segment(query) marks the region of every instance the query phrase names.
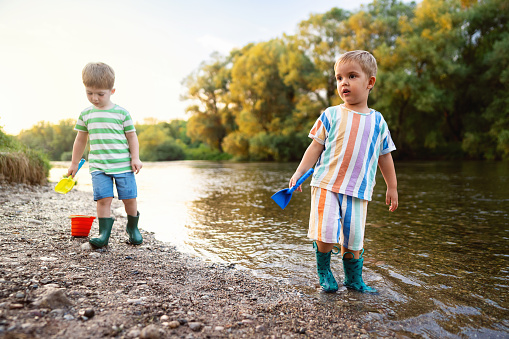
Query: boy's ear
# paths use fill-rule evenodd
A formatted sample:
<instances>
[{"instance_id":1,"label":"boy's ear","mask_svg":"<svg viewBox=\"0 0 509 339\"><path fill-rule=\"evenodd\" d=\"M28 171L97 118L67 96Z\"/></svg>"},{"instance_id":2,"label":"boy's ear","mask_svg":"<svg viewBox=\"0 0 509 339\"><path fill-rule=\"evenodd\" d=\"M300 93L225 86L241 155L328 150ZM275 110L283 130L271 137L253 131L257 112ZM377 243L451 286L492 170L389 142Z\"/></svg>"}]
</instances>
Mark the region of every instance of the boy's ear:
<instances>
[{"instance_id":1,"label":"boy's ear","mask_svg":"<svg viewBox=\"0 0 509 339\"><path fill-rule=\"evenodd\" d=\"M371 76L368 83L368 87L367 87L370 91L374 86L376 81L376 77L375 76Z\"/></svg>"},{"instance_id":2,"label":"boy's ear","mask_svg":"<svg viewBox=\"0 0 509 339\"><path fill-rule=\"evenodd\" d=\"M111 95L113 95L115 93L115 89L114 87L111 91Z\"/></svg>"}]
</instances>

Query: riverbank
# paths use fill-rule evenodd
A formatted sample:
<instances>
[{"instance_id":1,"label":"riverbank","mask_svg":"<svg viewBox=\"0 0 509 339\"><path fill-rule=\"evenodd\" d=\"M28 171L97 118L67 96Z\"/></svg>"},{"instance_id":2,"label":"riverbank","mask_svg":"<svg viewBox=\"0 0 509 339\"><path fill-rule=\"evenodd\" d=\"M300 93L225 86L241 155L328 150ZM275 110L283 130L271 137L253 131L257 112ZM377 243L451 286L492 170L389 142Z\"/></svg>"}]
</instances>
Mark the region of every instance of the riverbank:
<instances>
[{"instance_id":1,"label":"riverbank","mask_svg":"<svg viewBox=\"0 0 509 339\"><path fill-rule=\"evenodd\" d=\"M0 268L0 338L92 338L105 337L128 338L164 338L168 337L189 338L284 338L369 337L375 334L379 337L394 336L380 321L374 322L359 310L356 303L348 303L345 296L340 294L328 295L320 293L310 296L303 295L287 285L278 286L276 281L256 278L230 265L208 264L199 259L179 252L172 245L158 241L151 233L143 231L144 243L140 246L128 245L124 217L117 215L109 245L106 249L94 250L88 247L88 238L71 238L69 214L95 215L95 206L91 194L74 190L66 195L55 194L52 184L41 186L12 185L3 183L0 190ZM90 234L98 234L98 225L95 220ZM114 200L114 210L122 206L121 202Z\"/></svg>"}]
</instances>

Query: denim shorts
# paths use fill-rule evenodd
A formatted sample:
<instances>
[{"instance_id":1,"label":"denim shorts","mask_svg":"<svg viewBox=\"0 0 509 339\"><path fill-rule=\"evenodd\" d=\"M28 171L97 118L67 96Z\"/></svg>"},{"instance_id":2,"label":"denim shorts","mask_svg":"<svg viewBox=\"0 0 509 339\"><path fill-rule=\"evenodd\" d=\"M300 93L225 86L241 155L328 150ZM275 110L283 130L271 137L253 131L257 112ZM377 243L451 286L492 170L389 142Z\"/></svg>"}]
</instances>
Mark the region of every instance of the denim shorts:
<instances>
[{"instance_id":1,"label":"denim shorts","mask_svg":"<svg viewBox=\"0 0 509 339\"><path fill-rule=\"evenodd\" d=\"M101 171L95 171L91 173L92 177L93 192L94 196L94 201L110 197L114 197L113 186L113 182L114 180L119 200L132 199L137 198L137 187L135 178L133 172L129 172L117 174L107 174Z\"/></svg>"}]
</instances>

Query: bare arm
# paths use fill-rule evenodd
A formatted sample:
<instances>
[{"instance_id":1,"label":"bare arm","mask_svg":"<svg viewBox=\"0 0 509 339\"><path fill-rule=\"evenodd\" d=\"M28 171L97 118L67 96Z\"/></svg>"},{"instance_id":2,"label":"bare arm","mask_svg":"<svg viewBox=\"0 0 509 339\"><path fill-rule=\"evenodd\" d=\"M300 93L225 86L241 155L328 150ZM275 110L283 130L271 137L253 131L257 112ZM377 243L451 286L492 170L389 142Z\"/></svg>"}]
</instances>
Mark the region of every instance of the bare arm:
<instances>
[{"instance_id":1,"label":"bare arm","mask_svg":"<svg viewBox=\"0 0 509 339\"><path fill-rule=\"evenodd\" d=\"M391 212L395 211L398 207L398 202L397 181L395 169L394 164L391 153L379 156L378 164L387 186L386 197L386 205L390 205L389 209Z\"/></svg>"},{"instance_id":2,"label":"bare arm","mask_svg":"<svg viewBox=\"0 0 509 339\"><path fill-rule=\"evenodd\" d=\"M294 186L300 177L307 172L310 168L314 166L324 149L324 145L321 144L314 140L310 144L305 152L301 161L296 171L290 180L289 185L290 188ZM297 191L302 192L301 186L297 187Z\"/></svg>"},{"instance_id":3,"label":"bare arm","mask_svg":"<svg viewBox=\"0 0 509 339\"><path fill-rule=\"evenodd\" d=\"M74 177L78 169L79 163L82 157L87 143L88 137L88 132L78 131L73 145L72 158L70 167L69 167L67 175L71 175Z\"/></svg>"},{"instance_id":4,"label":"bare arm","mask_svg":"<svg viewBox=\"0 0 509 339\"><path fill-rule=\"evenodd\" d=\"M130 153L131 155L131 163L132 169L134 173L138 174L141 169L143 166L142 162L140 161L139 154L139 143L136 132L129 132L125 134L128 141Z\"/></svg>"}]
</instances>

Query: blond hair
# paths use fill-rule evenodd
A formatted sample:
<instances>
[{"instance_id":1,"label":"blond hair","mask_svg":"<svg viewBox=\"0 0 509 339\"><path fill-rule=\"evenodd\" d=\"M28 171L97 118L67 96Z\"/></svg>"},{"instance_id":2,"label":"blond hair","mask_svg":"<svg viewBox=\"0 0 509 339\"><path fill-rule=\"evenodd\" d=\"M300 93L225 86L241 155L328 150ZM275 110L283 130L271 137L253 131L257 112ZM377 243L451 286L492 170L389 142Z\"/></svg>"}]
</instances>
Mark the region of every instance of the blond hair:
<instances>
[{"instance_id":1,"label":"blond hair","mask_svg":"<svg viewBox=\"0 0 509 339\"><path fill-rule=\"evenodd\" d=\"M377 70L377 64L376 60L372 54L366 51L360 50L356 50L354 51L350 51L343 54L339 57L334 66L335 72L338 65L343 64L350 62L355 62L359 64L362 70L368 77L376 76Z\"/></svg>"},{"instance_id":2,"label":"blond hair","mask_svg":"<svg viewBox=\"0 0 509 339\"><path fill-rule=\"evenodd\" d=\"M108 65L104 63L100 62L91 62L84 67L82 71L82 76L83 82L85 86L97 89L113 89L115 80L115 74L113 69Z\"/></svg>"}]
</instances>

